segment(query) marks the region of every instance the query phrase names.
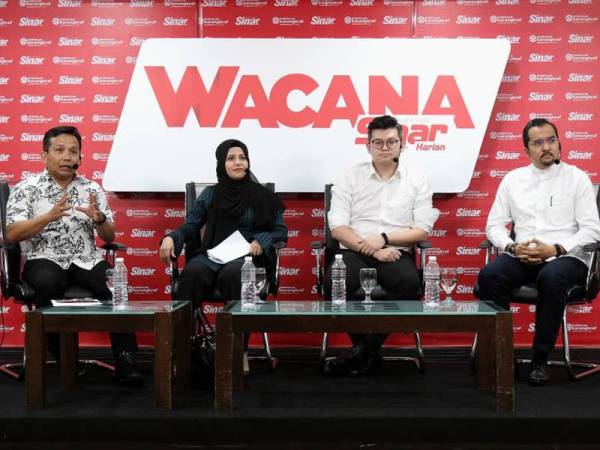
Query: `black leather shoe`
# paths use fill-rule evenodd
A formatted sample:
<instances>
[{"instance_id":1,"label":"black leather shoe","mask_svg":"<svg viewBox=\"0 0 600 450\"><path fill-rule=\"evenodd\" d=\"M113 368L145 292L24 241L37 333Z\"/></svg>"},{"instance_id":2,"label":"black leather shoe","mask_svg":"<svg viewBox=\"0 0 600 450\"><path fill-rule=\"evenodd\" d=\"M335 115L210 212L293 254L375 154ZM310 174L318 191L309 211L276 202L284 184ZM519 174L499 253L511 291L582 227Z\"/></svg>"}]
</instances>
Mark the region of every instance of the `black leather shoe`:
<instances>
[{"instance_id":1,"label":"black leather shoe","mask_svg":"<svg viewBox=\"0 0 600 450\"><path fill-rule=\"evenodd\" d=\"M136 366L133 354L129 352L122 352L118 357L116 361L114 375L114 379L116 383L122 386L133 387L139 387L143 386L143 379Z\"/></svg>"},{"instance_id":2,"label":"black leather shoe","mask_svg":"<svg viewBox=\"0 0 600 450\"><path fill-rule=\"evenodd\" d=\"M364 358L359 347L353 347L352 349L337 357L326 360L324 364L323 370L325 374L332 377L351 376L360 376L365 375L370 372L370 358Z\"/></svg>"},{"instance_id":3,"label":"black leather shoe","mask_svg":"<svg viewBox=\"0 0 600 450\"><path fill-rule=\"evenodd\" d=\"M548 371L548 367L547 362L543 361L532 361L532 370L529 375L529 384L533 386L541 386L547 384L550 378Z\"/></svg>"}]
</instances>

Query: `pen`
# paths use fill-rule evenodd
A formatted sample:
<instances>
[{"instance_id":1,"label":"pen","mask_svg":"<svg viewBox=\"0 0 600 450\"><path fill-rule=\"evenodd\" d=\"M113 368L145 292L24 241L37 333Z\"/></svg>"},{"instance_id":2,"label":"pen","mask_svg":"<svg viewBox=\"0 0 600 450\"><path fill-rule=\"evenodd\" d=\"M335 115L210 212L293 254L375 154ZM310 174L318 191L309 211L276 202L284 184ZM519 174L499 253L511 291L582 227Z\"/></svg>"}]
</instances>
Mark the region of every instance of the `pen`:
<instances>
[{"instance_id":1,"label":"pen","mask_svg":"<svg viewBox=\"0 0 600 450\"><path fill-rule=\"evenodd\" d=\"M553 197L552 195L550 198L550 207L552 207L552 203Z\"/></svg>"}]
</instances>

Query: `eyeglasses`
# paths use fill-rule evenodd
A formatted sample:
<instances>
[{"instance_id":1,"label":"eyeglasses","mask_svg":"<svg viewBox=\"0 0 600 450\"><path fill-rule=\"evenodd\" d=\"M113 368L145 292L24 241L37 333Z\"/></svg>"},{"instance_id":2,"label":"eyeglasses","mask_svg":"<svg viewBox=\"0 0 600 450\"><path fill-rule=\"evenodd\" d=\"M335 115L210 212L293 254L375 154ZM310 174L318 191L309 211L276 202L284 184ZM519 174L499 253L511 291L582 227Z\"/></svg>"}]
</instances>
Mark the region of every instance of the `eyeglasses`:
<instances>
[{"instance_id":1,"label":"eyeglasses","mask_svg":"<svg viewBox=\"0 0 600 450\"><path fill-rule=\"evenodd\" d=\"M555 144L558 140L557 136L548 136L550 137L537 139L529 142L529 145L536 148L541 148L544 144L545 143L549 145L551 145Z\"/></svg>"},{"instance_id":2,"label":"eyeglasses","mask_svg":"<svg viewBox=\"0 0 600 450\"><path fill-rule=\"evenodd\" d=\"M384 145L388 148L392 149L397 147L399 145L400 141L400 140L393 138L391 138L385 141L384 141L380 139L375 139L371 140L371 144L374 149L380 150L384 148Z\"/></svg>"}]
</instances>

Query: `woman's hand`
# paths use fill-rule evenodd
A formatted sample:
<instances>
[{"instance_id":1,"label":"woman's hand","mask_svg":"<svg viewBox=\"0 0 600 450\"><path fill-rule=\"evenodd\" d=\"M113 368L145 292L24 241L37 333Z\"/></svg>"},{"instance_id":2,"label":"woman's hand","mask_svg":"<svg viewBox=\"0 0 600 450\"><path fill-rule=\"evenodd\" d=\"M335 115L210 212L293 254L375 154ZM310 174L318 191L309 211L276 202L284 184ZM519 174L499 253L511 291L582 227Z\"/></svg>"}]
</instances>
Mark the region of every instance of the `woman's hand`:
<instances>
[{"instance_id":1,"label":"woman's hand","mask_svg":"<svg viewBox=\"0 0 600 450\"><path fill-rule=\"evenodd\" d=\"M249 254L252 256L258 256L262 254L263 250L261 246L257 240L253 240L250 244Z\"/></svg>"},{"instance_id":2,"label":"woman's hand","mask_svg":"<svg viewBox=\"0 0 600 450\"><path fill-rule=\"evenodd\" d=\"M170 265L173 258L175 258L174 247L174 242L171 237L167 236L167 237L163 238L159 251L160 258L166 265Z\"/></svg>"}]
</instances>

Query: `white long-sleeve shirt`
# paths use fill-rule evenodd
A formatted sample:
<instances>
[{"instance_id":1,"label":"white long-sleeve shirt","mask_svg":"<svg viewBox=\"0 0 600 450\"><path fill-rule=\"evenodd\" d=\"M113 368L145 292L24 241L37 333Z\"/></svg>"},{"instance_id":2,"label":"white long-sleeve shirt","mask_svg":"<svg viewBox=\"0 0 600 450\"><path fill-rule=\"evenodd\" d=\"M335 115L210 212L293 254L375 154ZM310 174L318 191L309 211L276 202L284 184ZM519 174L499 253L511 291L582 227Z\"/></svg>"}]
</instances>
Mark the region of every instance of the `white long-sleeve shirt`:
<instances>
[{"instance_id":1,"label":"white long-sleeve shirt","mask_svg":"<svg viewBox=\"0 0 600 450\"><path fill-rule=\"evenodd\" d=\"M581 170L562 161L559 165L553 165L543 170L531 165L513 170L505 176L499 187L487 221L486 235L496 248L503 249L513 241L509 236L507 224L514 221L515 241L520 242L535 238L547 244L560 244L567 252L567 256L576 257L588 265L592 256L582 250L582 246L600 240L600 223L594 190L589 177Z\"/></svg>"},{"instance_id":2,"label":"white long-sleeve shirt","mask_svg":"<svg viewBox=\"0 0 600 450\"><path fill-rule=\"evenodd\" d=\"M425 174L413 168L408 169L401 165L390 179L382 181L370 161L358 165L343 173L333 186L331 204L328 219L330 229L343 225L348 226L361 237L384 232L401 231L418 228L430 233L440 212L432 206L432 192L428 178Z\"/></svg>"}]
</instances>

